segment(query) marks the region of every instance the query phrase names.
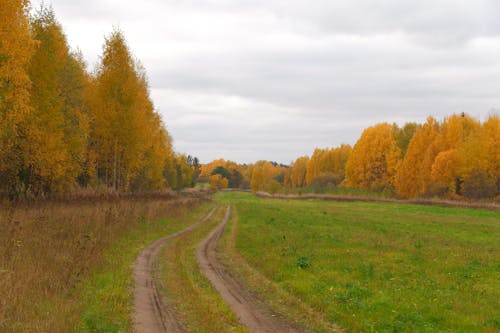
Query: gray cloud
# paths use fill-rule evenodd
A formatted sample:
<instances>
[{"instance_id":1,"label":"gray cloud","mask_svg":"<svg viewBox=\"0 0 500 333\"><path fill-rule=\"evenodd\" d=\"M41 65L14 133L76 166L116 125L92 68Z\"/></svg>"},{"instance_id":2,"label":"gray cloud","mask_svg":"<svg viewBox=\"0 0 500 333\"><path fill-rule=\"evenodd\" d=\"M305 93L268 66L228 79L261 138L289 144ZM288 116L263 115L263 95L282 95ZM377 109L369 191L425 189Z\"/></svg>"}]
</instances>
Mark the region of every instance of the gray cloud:
<instances>
[{"instance_id":1,"label":"gray cloud","mask_svg":"<svg viewBox=\"0 0 500 333\"><path fill-rule=\"evenodd\" d=\"M81 48L91 67L98 60L104 35L117 25L123 30L133 52L145 66L150 78L153 98L174 138L178 150L199 156L204 161L224 156L242 162L269 159L287 163L296 157L310 152L317 146L330 146L345 142L353 144L364 128L379 121L423 121L429 114L440 118L455 112L465 111L482 119L494 108L500 108L500 19L500 2L494 0L348 1L316 0L194 0L176 1L145 0L141 1L95 0L79 1L53 0L54 8L67 33L70 43Z\"/></svg>"}]
</instances>

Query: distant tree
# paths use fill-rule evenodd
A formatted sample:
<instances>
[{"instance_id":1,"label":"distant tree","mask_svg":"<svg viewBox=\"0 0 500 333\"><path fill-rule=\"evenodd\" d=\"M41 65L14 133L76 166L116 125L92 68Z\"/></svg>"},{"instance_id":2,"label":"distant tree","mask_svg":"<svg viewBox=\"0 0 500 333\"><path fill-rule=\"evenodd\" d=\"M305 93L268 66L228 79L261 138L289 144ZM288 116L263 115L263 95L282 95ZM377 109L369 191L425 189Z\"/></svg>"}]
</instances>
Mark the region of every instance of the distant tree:
<instances>
[{"instance_id":1,"label":"distant tree","mask_svg":"<svg viewBox=\"0 0 500 333\"><path fill-rule=\"evenodd\" d=\"M401 151L398 146L394 134L394 126L386 123L382 123L372 127L365 129L353 149L346 166L346 172L347 180L350 186L373 190L391 190L394 186L396 172L401 162Z\"/></svg>"},{"instance_id":2,"label":"distant tree","mask_svg":"<svg viewBox=\"0 0 500 333\"><path fill-rule=\"evenodd\" d=\"M226 169L226 168L222 166L219 166L213 170L211 174L213 175L218 174L219 174L224 178L228 179L228 182L231 177L231 175L230 171Z\"/></svg>"},{"instance_id":3,"label":"distant tree","mask_svg":"<svg viewBox=\"0 0 500 333\"><path fill-rule=\"evenodd\" d=\"M494 176L481 169L473 169L465 177L463 186L464 188L464 195L469 198L476 199L486 198L490 198L494 196L498 193L497 188L496 180Z\"/></svg>"},{"instance_id":4,"label":"distant tree","mask_svg":"<svg viewBox=\"0 0 500 333\"><path fill-rule=\"evenodd\" d=\"M345 178L345 170L347 161L352 151L351 146L343 144L337 148L325 149L316 149L307 163L306 176L306 184L310 186L312 180L323 175L334 174L342 180Z\"/></svg>"},{"instance_id":5,"label":"distant tree","mask_svg":"<svg viewBox=\"0 0 500 333\"><path fill-rule=\"evenodd\" d=\"M400 128L396 125L394 125L395 131L396 131L395 136L395 137L397 144L401 151L403 156L405 155L408 148L408 146L416 131L418 127L418 124L414 122L410 122L405 124L402 128Z\"/></svg>"},{"instance_id":6,"label":"distant tree","mask_svg":"<svg viewBox=\"0 0 500 333\"><path fill-rule=\"evenodd\" d=\"M213 174L215 175L211 175L209 178L210 189L214 190L218 190L223 189L228 187L228 182L227 178L222 177L220 174Z\"/></svg>"},{"instance_id":7,"label":"distant tree","mask_svg":"<svg viewBox=\"0 0 500 333\"><path fill-rule=\"evenodd\" d=\"M239 188L241 185L243 181L243 176L238 170L234 169L232 172L231 177L229 183L229 187L232 188Z\"/></svg>"},{"instance_id":8,"label":"distant tree","mask_svg":"<svg viewBox=\"0 0 500 333\"><path fill-rule=\"evenodd\" d=\"M431 169L435 158L440 150L436 143L440 132L440 125L434 118L429 117L424 125L417 129L409 144L405 156L396 176L396 189L399 196L407 198L415 197L427 192L428 188L431 183Z\"/></svg>"},{"instance_id":9,"label":"distant tree","mask_svg":"<svg viewBox=\"0 0 500 333\"><path fill-rule=\"evenodd\" d=\"M188 163L191 167L193 169L192 182L191 186L193 186L193 188L198 180L198 179L201 172L201 166L199 162L199 159L190 155L188 155L187 158Z\"/></svg>"},{"instance_id":10,"label":"distant tree","mask_svg":"<svg viewBox=\"0 0 500 333\"><path fill-rule=\"evenodd\" d=\"M272 178L279 183L281 185L283 185L285 180L285 172L283 171L281 172L276 176Z\"/></svg>"},{"instance_id":11,"label":"distant tree","mask_svg":"<svg viewBox=\"0 0 500 333\"><path fill-rule=\"evenodd\" d=\"M305 156L298 158L291 166L288 172L288 181L287 185L291 187L291 188L302 187L306 185L307 167L309 161L309 157Z\"/></svg>"},{"instance_id":12,"label":"distant tree","mask_svg":"<svg viewBox=\"0 0 500 333\"><path fill-rule=\"evenodd\" d=\"M465 114L461 115L453 115L447 118L440 125L434 118L429 118L423 126L417 129L410 143L397 177L396 185L398 194L403 197L429 196L435 194L437 187L440 194L461 195L461 185L463 181L462 161L464 157L462 146L481 129L480 122ZM447 188L446 193L442 193L441 187Z\"/></svg>"},{"instance_id":13,"label":"distant tree","mask_svg":"<svg viewBox=\"0 0 500 333\"><path fill-rule=\"evenodd\" d=\"M431 168L431 178L435 186L439 186L448 190L446 192L461 195L461 185L462 181L459 177L459 169L460 157L458 151L455 149L451 149L439 153L436 157L433 164Z\"/></svg>"}]
</instances>

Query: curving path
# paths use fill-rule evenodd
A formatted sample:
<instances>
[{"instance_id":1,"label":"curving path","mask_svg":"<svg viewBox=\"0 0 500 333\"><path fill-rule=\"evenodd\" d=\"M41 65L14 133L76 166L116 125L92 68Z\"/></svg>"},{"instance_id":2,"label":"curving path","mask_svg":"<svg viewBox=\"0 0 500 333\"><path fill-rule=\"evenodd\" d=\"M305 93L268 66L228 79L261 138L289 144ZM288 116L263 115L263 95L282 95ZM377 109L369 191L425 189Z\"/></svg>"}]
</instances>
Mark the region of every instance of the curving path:
<instances>
[{"instance_id":1,"label":"curving path","mask_svg":"<svg viewBox=\"0 0 500 333\"><path fill-rule=\"evenodd\" d=\"M197 247L197 259L201 270L208 279L229 305L233 311L238 317L241 323L247 327L250 332L267 333L273 333L282 332L293 333L306 332L306 331L293 326L270 312L268 308L254 295L243 287L240 283L227 272L222 264L217 260L216 253L216 243L221 236L230 218L230 209L228 206L224 219Z\"/></svg>"},{"instance_id":2,"label":"curving path","mask_svg":"<svg viewBox=\"0 0 500 333\"><path fill-rule=\"evenodd\" d=\"M307 331L296 327L274 314L253 294L242 286L242 284L229 274L217 259L216 254L216 245L224 230L230 218L230 209L228 206L224 219L198 246L196 255L201 271L205 275L238 317L241 323L247 327L250 332L267 333L302 333ZM206 217L194 224L180 231L155 241L142 251L132 267L135 280L133 308L133 323L134 331L140 333L178 333L187 331L172 307L162 301L160 291L162 284L155 276L156 260L163 245L168 241L192 230L208 220L216 210L214 207Z\"/></svg>"},{"instance_id":3,"label":"curving path","mask_svg":"<svg viewBox=\"0 0 500 333\"><path fill-rule=\"evenodd\" d=\"M208 220L212 216L217 208L213 208L208 215L196 223L182 230L168 236L159 239L153 242L140 253L133 266L133 272L135 280L134 291L133 312L132 316L134 331L142 333L185 332L185 328L178 319L174 309L164 304L160 295L161 281L154 278L155 265L156 259L163 245L168 241L192 230Z\"/></svg>"}]
</instances>

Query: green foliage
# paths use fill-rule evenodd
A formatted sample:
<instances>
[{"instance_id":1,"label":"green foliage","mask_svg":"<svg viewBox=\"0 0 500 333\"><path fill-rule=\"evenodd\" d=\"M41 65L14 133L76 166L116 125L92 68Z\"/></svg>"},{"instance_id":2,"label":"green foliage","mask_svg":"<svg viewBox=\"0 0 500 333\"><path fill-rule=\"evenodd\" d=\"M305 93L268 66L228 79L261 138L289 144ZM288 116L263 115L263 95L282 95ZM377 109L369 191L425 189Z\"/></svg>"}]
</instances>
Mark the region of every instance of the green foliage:
<instances>
[{"instance_id":1,"label":"green foliage","mask_svg":"<svg viewBox=\"0 0 500 333\"><path fill-rule=\"evenodd\" d=\"M100 315L95 314L91 313L88 313L83 316L82 322L84 326L84 330L88 332L95 333L116 333L120 332L119 326L107 321L105 318Z\"/></svg>"},{"instance_id":2,"label":"green foliage","mask_svg":"<svg viewBox=\"0 0 500 333\"><path fill-rule=\"evenodd\" d=\"M309 268L311 265L311 259L307 256L301 256L296 259L295 264L298 268L305 269Z\"/></svg>"},{"instance_id":3,"label":"green foliage","mask_svg":"<svg viewBox=\"0 0 500 333\"><path fill-rule=\"evenodd\" d=\"M229 181L232 177L232 176L229 170L222 166L218 166L212 171L211 175L215 175L218 174L225 178Z\"/></svg>"}]
</instances>

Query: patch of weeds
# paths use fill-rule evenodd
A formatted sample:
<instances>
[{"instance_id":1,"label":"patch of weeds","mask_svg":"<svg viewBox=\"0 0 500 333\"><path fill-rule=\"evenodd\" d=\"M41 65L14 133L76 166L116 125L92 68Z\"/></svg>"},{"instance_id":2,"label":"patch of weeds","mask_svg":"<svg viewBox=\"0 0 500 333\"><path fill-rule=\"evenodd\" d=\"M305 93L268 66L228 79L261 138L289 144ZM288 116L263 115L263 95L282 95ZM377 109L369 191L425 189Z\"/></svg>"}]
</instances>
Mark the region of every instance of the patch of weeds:
<instances>
[{"instance_id":1,"label":"patch of weeds","mask_svg":"<svg viewBox=\"0 0 500 333\"><path fill-rule=\"evenodd\" d=\"M301 256L297 258L295 263L297 267L301 268L302 269L306 269L310 267L312 263L310 258L307 256Z\"/></svg>"},{"instance_id":2,"label":"patch of weeds","mask_svg":"<svg viewBox=\"0 0 500 333\"><path fill-rule=\"evenodd\" d=\"M368 264L363 263L358 266L358 270L361 276L368 278L372 278L374 275L375 271L375 267L372 263L368 263Z\"/></svg>"},{"instance_id":3,"label":"patch of weeds","mask_svg":"<svg viewBox=\"0 0 500 333\"><path fill-rule=\"evenodd\" d=\"M459 281L463 281L472 280L478 277L479 275L479 269L481 265L481 263L477 260L475 259L470 262L464 267L458 271L457 272L457 278Z\"/></svg>"},{"instance_id":4,"label":"patch of weeds","mask_svg":"<svg viewBox=\"0 0 500 333\"><path fill-rule=\"evenodd\" d=\"M112 323L108 320L102 316L92 313L87 313L83 316L82 320L84 327L85 331L95 333L117 333L121 331L118 325Z\"/></svg>"},{"instance_id":5,"label":"patch of weeds","mask_svg":"<svg viewBox=\"0 0 500 333\"><path fill-rule=\"evenodd\" d=\"M492 327L496 329L500 330L500 320L495 318L491 319L487 319L489 320L485 321L484 326L488 327Z\"/></svg>"},{"instance_id":6,"label":"patch of weeds","mask_svg":"<svg viewBox=\"0 0 500 333\"><path fill-rule=\"evenodd\" d=\"M412 331L410 328L427 326L429 328L433 328L426 324L424 318L419 314L415 312L408 312L399 314L393 319L388 318L379 323L374 327L377 332L397 333L398 332L408 332Z\"/></svg>"},{"instance_id":7,"label":"patch of weeds","mask_svg":"<svg viewBox=\"0 0 500 333\"><path fill-rule=\"evenodd\" d=\"M342 303L351 303L363 299L370 297L372 293L369 289L362 286L356 283L347 283L343 292L336 293L334 297L336 300Z\"/></svg>"},{"instance_id":8,"label":"patch of weeds","mask_svg":"<svg viewBox=\"0 0 500 333\"><path fill-rule=\"evenodd\" d=\"M417 249L421 249L423 246L423 244L419 241L418 241L414 243L414 247Z\"/></svg>"}]
</instances>

